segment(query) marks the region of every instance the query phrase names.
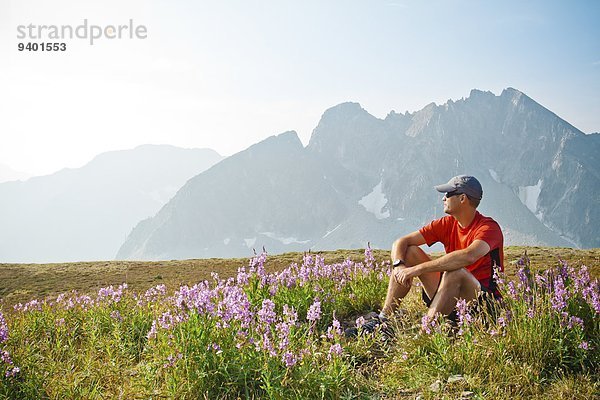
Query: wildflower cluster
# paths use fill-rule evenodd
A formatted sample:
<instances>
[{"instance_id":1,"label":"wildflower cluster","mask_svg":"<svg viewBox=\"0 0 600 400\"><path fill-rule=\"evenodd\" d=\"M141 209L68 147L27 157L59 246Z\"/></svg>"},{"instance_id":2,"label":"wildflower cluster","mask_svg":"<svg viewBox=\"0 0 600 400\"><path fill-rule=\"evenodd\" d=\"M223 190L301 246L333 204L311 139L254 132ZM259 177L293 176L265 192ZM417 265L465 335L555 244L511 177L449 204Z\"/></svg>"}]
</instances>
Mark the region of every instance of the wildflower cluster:
<instances>
[{"instance_id":1,"label":"wildflower cluster","mask_svg":"<svg viewBox=\"0 0 600 400\"><path fill-rule=\"evenodd\" d=\"M9 336L8 327L6 321L2 312L0 310L0 370L5 369L5 377L9 378L14 377L20 372L20 368L17 366L15 366L9 352L5 348L4 350L3 344L7 341Z\"/></svg>"},{"instance_id":2,"label":"wildflower cluster","mask_svg":"<svg viewBox=\"0 0 600 400\"><path fill-rule=\"evenodd\" d=\"M526 254L516 262L517 271L515 280L509 280L501 273L496 270L494 275L502 298L488 304L485 297L469 302L460 299L456 305L456 333L464 343L466 351L472 351L474 342L483 341L494 347L496 342L500 348L514 348L513 357L527 358L533 362L538 362L539 354L545 354L545 362L549 370L563 369L574 370L595 370L600 360L597 355L600 327L599 281L591 278L587 267L575 268L560 260L556 267L535 273L531 272L529 259ZM441 337L446 335L446 329L441 328L442 320L424 315L421 322L421 331L427 335Z\"/></svg>"},{"instance_id":3,"label":"wildflower cluster","mask_svg":"<svg viewBox=\"0 0 600 400\"><path fill-rule=\"evenodd\" d=\"M214 273L212 283L204 281L190 287L182 286L171 296L163 299L162 307L158 310L147 336L147 350L157 354L168 354L167 358L155 363L157 374L166 376L198 369L213 370L227 360L228 365L245 365L244 373L260 380L264 379L264 364L269 365L269 371L290 371L316 367L322 364L333 368L344 353L342 327L334 312L335 308L348 299L343 289L348 283L369 276L375 276L385 288L388 265L377 265L368 248L365 263L357 263L347 260L341 263L326 265L322 256L306 253L301 264L293 264L279 272L267 273L264 265L267 259L266 252L251 258L247 266L239 268L236 278L221 279ZM196 330L202 326L202 334Z\"/></svg>"},{"instance_id":4,"label":"wildflower cluster","mask_svg":"<svg viewBox=\"0 0 600 400\"><path fill-rule=\"evenodd\" d=\"M384 296L390 271L389 263L377 264L371 249L366 248L364 262L345 261L328 265L321 255L306 253L301 260L278 272L268 273L266 252L253 256L232 278L222 279L214 273L212 279L169 292L163 284L135 294L125 285L105 287L92 296L69 292L47 301L33 301L16 305L9 315L0 314L0 398L5 392L18 399L22 390L28 390L26 398L65 397L121 396L122 388L144 388L144 393L126 393L124 397L150 397L185 398L202 393L210 397L269 397L340 398L365 389L355 366L356 361L372 355L361 354L371 345L364 336L352 342L344 339L342 324L379 306ZM512 360L530 354L533 361L543 354L551 372L567 368L592 369L597 360L600 305L598 280L592 280L586 267L575 269L563 263L556 268L535 274L529 269L529 261L525 256L517 264L517 278L513 281L498 273L494 274L504 300L497 303L496 313L485 324L473 311L473 305L462 300L457 303L457 337L448 338L443 316L422 317L420 335L413 321L408 334L399 328L396 335L406 335L395 342L399 359L418 371L421 356L438 366L465 361L465 368L488 356L483 351ZM63 392L70 382L77 382L95 392ZM360 316L355 325L360 328L366 321ZM38 353L50 364L41 366ZM452 356L453 348L461 349ZM563 348L550 347L557 343ZM125 384L118 379L131 380Z\"/></svg>"},{"instance_id":5,"label":"wildflower cluster","mask_svg":"<svg viewBox=\"0 0 600 400\"><path fill-rule=\"evenodd\" d=\"M343 351L340 341L342 334L341 324L329 310L333 310L336 295L339 296L344 284L364 275L374 274L383 281L387 267L375 264L371 250L367 248L365 264L347 260L341 263L326 265L322 256L305 253L301 265L293 264L281 271L270 274L265 272L266 252L250 259L248 266L239 268L236 278L222 279L213 274L213 285L206 280L191 287L183 286L165 301L171 305L155 318L147 335L150 345L160 347L166 344L171 347L177 344L180 328L200 319L204 327L210 334L211 342L200 346L214 351L217 347L224 352L228 345L239 351L252 352L257 357L265 357L276 360L285 368L292 368L309 355L313 358L317 347L326 346L326 359L331 360L340 356ZM318 326L328 326L324 335L318 336ZM305 317L304 324L298 314L300 309ZM173 360L167 360L166 364L173 366ZM298 289L303 297L297 298ZM235 340L229 343L232 336Z\"/></svg>"}]
</instances>

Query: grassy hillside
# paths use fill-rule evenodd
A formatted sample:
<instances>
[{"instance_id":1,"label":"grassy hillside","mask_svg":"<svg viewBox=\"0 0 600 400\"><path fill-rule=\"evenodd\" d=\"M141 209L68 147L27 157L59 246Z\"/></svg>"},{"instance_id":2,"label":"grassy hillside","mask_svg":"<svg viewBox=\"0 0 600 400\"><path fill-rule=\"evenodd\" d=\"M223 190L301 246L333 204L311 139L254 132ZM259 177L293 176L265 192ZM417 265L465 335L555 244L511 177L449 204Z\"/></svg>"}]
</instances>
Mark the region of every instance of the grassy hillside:
<instances>
[{"instance_id":1,"label":"grassy hillside","mask_svg":"<svg viewBox=\"0 0 600 400\"><path fill-rule=\"evenodd\" d=\"M506 399L523 398L550 399L588 399L600 397L600 284L597 279L599 251L539 248L507 248L506 255L507 274L499 274L498 287L504 298L488 312L475 312L475 304L458 303L458 324L452 327L441 315L429 320L418 290L412 290L384 331L346 338L344 328L364 323L363 315L379 307L385 294L390 270L386 252L365 250L327 252L320 255L287 254L270 257L263 253L248 260L196 260L147 263L115 262L0 266L3 301L0 305L0 399L68 399L140 398L195 399L200 398L343 399ZM45 296L47 301L25 301Z\"/></svg>"},{"instance_id":2,"label":"grassy hillside","mask_svg":"<svg viewBox=\"0 0 600 400\"><path fill-rule=\"evenodd\" d=\"M140 292L158 284L164 284L172 290L183 284L191 285L204 280L211 280L211 272L217 272L222 279L235 276L239 267L248 265L248 259L195 259L151 262L147 261L107 261L51 264L0 264L0 296L6 307L21 302L26 302L34 298L41 299L74 290L80 293L95 293L102 287L127 283L130 289ZM505 248L505 262L507 276L514 276L515 270L514 263L526 250L530 258L533 270L544 269L557 264L558 260L562 259L575 266L586 265L593 276L600 277L600 249L582 250L567 248L524 247L512 246ZM265 265L267 272L282 270L293 262L300 263L302 259L302 253L288 253L269 257ZM322 255L327 263L341 262L347 258L360 262L364 257L364 249L358 250L340 250L315 253ZM374 256L380 262L389 259L389 251L374 250Z\"/></svg>"}]
</instances>

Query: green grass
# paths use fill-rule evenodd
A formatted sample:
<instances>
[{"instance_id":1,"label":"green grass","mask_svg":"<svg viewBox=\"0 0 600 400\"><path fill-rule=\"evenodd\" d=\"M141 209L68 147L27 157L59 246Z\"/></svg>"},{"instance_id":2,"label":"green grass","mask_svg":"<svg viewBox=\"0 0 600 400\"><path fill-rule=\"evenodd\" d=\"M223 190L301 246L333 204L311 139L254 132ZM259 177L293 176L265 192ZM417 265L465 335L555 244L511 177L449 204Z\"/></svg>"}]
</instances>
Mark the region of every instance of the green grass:
<instances>
[{"instance_id":1,"label":"green grass","mask_svg":"<svg viewBox=\"0 0 600 400\"><path fill-rule=\"evenodd\" d=\"M348 340L332 327L334 316L345 326L361 314L380 307L387 286L388 252L374 251L375 261L365 260L364 250L319 253L324 262L304 262L312 275L302 281L303 254L293 253L268 257L263 267L269 273L281 272L295 262L299 265L287 271L297 280L287 288L250 273L247 283L237 285L225 279L237 277L238 267L248 265L248 260L196 260L157 262L112 262L26 265L0 264L0 306L10 334L0 349L8 352L14 364L0 363L0 398L20 399L57 398L278 398L488 398L492 399L525 398L598 398L600 387L598 383L600 320L583 295L575 289L575 278L583 264L598 278L600 251L547 248L509 248L505 250L507 280L517 280L517 260L526 249L532 274L552 268L557 277L560 257L572 268L564 282L571 294L562 312L582 319L583 325L567 326L565 317L553 308L551 290L533 284L531 301L522 298L524 287L518 288L519 298L505 294L505 307L498 312L505 322L482 317L457 334L441 321L431 335L421 331L421 317L426 310L415 290L401 304L406 312L394 320L395 339L385 342L379 334ZM82 297L71 307L68 294L57 301L56 295L74 290L91 296L92 305ZM12 306L35 298L48 299L26 311L14 311ZM263 323L258 312L272 301L274 324ZM166 283L168 291L143 298L144 290ZM320 300L321 317L313 322L308 318L316 300ZM328 270L323 265L346 261L344 272ZM248 318L238 312L242 303L255 313ZM14 365L21 369L14 377L4 377ZM298 323L285 311L286 306L293 307ZM98 288L116 286L99 297ZM286 354L294 357L293 365L285 365ZM289 327L284 344L281 327ZM210 276L212 271L219 273L220 281ZM211 294L209 301L196 293ZM115 289L125 281L129 288ZM209 282L192 288L199 280ZM579 347L586 341L590 350ZM182 284L190 286L176 293Z\"/></svg>"},{"instance_id":2,"label":"green grass","mask_svg":"<svg viewBox=\"0 0 600 400\"><path fill-rule=\"evenodd\" d=\"M132 290L142 291L161 283L173 289L183 284L192 285L202 280L211 279L211 273L216 272L223 278L236 276L238 267L248 263L247 259L213 259L174 260L170 261L108 261L47 264L0 264L0 296L6 307L21 302L26 302L34 298L42 299L73 290L83 293L94 293L102 287L127 283ZM512 278L516 270L511 265L526 249L532 262L532 270L543 269L556 264L559 257L565 260L571 265L587 265L593 276L600 277L600 249L580 249L510 246L505 248L506 272ZM302 253L287 253L270 256L265 266L268 272L279 271L295 262L302 262ZM317 252L325 258L326 263L340 262L347 258L360 262L364 256L364 249ZM378 261L388 260L390 251L374 250L374 255Z\"/></svg>"}]
</instances>

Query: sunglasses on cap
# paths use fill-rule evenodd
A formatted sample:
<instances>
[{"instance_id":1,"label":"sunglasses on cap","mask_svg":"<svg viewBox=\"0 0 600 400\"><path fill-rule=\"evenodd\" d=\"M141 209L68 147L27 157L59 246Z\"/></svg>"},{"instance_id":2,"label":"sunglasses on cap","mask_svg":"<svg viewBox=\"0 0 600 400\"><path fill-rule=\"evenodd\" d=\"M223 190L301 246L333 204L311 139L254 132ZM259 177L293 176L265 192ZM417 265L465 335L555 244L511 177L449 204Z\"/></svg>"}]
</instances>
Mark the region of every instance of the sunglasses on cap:
<instances>
[{"instance_id":1,"label":"sunglasses on cap","mask_svg":"<svg viewBox=\"0 0 600 400\"><path fill-rule=\"evenodd\" d=\"M444 197L447 199L456 195L464 194L463 193L458 191L454 191L452 192L447 192Z\"/></svg>"}]
</instances>

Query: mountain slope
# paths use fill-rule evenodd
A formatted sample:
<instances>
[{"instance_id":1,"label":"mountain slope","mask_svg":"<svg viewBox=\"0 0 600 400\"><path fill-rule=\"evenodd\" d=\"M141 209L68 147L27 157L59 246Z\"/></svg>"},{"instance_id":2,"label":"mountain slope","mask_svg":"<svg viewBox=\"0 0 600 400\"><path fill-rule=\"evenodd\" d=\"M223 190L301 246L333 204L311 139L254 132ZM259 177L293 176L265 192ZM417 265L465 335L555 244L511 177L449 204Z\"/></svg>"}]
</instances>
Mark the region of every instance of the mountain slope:
<instances>
[{"instance_id":1,"label":"mountain slope","mask_svg":"<svg viewBox=\"0 0 600 400\"><path fill-rule=\"evenodd\" d=\"M516 89L508 88L498 96L474 89L468 98L437 105L432 103L416 113L399 114L392 112L384 119L375 118L355 103L343 103L326 111L314 131L307 147L303 149L295 134L287 133L255 145L191 180L157 216L139 224L119 251L118 258L146 259L249 255L251 247L265 247L271 252L362 247L369 241L377 247L387 248L396 237L419 228L432 219L442 216L441 195L432 188L457 174L468 173L478 177L485 189L480 211L495 218L503 227L508 244L599 247L599 158L600 134L586 135Z\"/></svg>"},{"instance_id":2,"label":"mountain slope","mask_svg":"<svg viewBox=\"0 0 600 400\"><path fill-rule=\"evenodd\" d=\"M319 167L304 150L295 132L289 132L270 138L226 159L209 170L191 179L155 217L141 222L134 230L129 239L120 249L117 258L134 258L157 259L223 256L229 254L249 255L253 246L265 246L272 248L283 245L290 249L303 250L310 246L306 240L316 231L326 232L338 220L344 217L343 198L326 183Z\"/></svg>"},{"instance_id":3,"label":"mountain slope","mask_svg":"<svg viewBox=\"0 0 600 400\"><path fill-rule=\"evenodd\" d=\"M103 153L81 168L63 170L51 175L31 178L25 182L7 182L0 185L0 259L4 262L55 262L112 259L121 244L134 225L142 219L155 214L189 178L205 170L223 158L210 149L182 149L171 146L144 145L132 150Z\"/></svg>"},{"instance_id":4,"label":"mountain slope","mask_svg":"<svg viewBox=\"0 0 600 400\"><path fill-rule=\"evenodd\" d=\"M12 168L4 164L0 164L0 183L11 181L28 179L30 176L29 174L13 170Z\"/></svg>"}]
</instances>

